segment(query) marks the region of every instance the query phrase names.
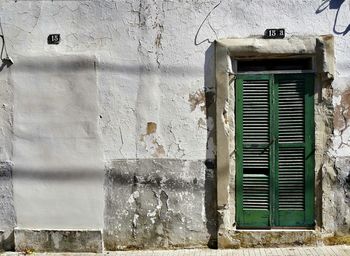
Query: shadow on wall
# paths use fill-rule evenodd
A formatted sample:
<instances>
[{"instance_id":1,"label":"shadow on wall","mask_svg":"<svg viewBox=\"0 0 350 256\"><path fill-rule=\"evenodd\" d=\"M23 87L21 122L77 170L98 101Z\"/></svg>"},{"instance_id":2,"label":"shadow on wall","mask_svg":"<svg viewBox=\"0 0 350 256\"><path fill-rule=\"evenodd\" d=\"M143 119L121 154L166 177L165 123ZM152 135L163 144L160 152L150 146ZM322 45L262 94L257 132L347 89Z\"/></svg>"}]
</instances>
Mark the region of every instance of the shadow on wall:
<instances>
[{"instance_id":1,"label":"shadow on wall","mask_svg":"<svg viewBox=\"0 0 350 256\"><path fill-rule=\"evenodd\" d=\"M0 36L2 40L2 46L0 56L1 61L2 59L2 64L0 66L0 73L4 68L5 67L9 67L13 64L13 60L9 57L6 46L5 38L1 22L1 18L0 20L0 28L1 34ZM4 58L3 59L3 55L5 49L6 57Z\"/></svg>"},{"instance_id":2,"label":"shadow on wall","mask_svg":"<svg viewBox=\"0 0 350 256\"><path fill-rule=\"evenodd\" d=\"M339 27L343 27L339 24L338 18L339 20L339 14L341 10L345 8L344 6L342 9L343 3L344 5L345 0L324 0L321 4L317 9L315 13L318 14L322 12L328 8L332 10L337 10L336 13L334 20L333 27L333 32L338 35L346 35L350 30L350 17L348 16L347 16L349 19L349 23L345 29L341 31L342 30L338 30ZM344 11L347 13L350 11L348 10Z\"/></svg>"},{"instance_id":3,"label":"shadow on wall","mask_svg":"<svg viewBox=\"0 0 350 256\"><path fill-rule=\"evenodd\" d=\"M79 72L92 70L98 68L99 71L105 72L120 73L127 74L131 76L139 76L140 70L148 70L146 74L151 74L153 70L157 69L153 66L139 65L132 65L120 64L113 62L108 62L106 61L95 63L97 65L94 67L88 62L83 62L76 60L69 59L69 57L67 54L67 60L62 62L59 64L54 64L52 60L48 60L47 57L31 57L31 60L22 59L16 62L16 71L21 72L25 72L29 73L36 72L47 72L45 73L55 72L58 70L62 72ZM193 67L186 67L178 65L163 65L160 70L160 74L165 74L168 76L174 76L172 77L182 76L183 74L197 76L202 75L203 71L201 68Z\"/></svg>"},{"instance_id":4,"label":"shadow on wall","mask_svg":"<svg viewBox=\"0 0 350 256\"><path fill-rule=\"evenodd\" d=\"M0 66L0 73L6 66L7 68L10 67L13 63L13 61L12 60L8 58L4 58L3 60L2 58L2 62Z\"/></svg>"}]
</instances>

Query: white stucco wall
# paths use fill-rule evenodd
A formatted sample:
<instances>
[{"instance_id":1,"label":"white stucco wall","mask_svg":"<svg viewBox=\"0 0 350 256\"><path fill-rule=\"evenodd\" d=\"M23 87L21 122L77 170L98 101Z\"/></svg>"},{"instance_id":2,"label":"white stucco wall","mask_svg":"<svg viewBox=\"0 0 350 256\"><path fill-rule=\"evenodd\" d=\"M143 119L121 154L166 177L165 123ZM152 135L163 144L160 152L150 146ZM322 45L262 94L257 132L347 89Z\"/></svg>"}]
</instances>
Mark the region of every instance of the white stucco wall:
<instances>
[{"instance_id":1,"label":"white stucco wall","mask_svg":"<svg viewBox=\"0 0 350 256\"><path fill-rule=\"evenodd\" d=\"M208 48L216 38L261 36L266 28L286 28L286 36L334 34L335 39L336 75L333 86L335 95L339 95L350 86L350 32L342 36L334 32L345 30L350 23L350 1L346 0L340 7L335 31L333 31L337 9L331 9L325 5L323 12L315 13L323 1L279 1L275 0L261 1L160 0L72 1L46 1L2 0L0 4L0 14L8 52L15 62L10 68L4 68L0 73L2 110L1 115L1 161L14 161L14 196L18 228L101 228L103 219L103 187L104 167L114 159L159 158L199 160L213 157L212 149L207 150L207 127L212 127L212 119L206 120L204 104L204 88L213 89L212 79L207 72L213 65ZM340 134L336 133L334 149L330 153L335 157L349 157L350 145L338 143ZM61 33L61 43L57 45L47 45L47 35ZM73 61L87 65L81 69L74 66L68 68ZM156 123L156 129L147 133L147 123ZM350 127L343 131L344 140L349 141ZM208 19L200 26L209 12Z\"/></svg>"},{"instance_id":2,"label":"white stucco wall","mask_svg":"<svg viewBox=\"0 0 350 256\"><path fill-rule=\"evenodd\" d=\"M69 55L51 56L40 56L39 52L32 56L18 56L14 61L19 64L13 74L14 96L14 108L13 125L14 133L13 148L15 207L17 211L17 225L22 228L30 228L34 227L42 229L68 228L93 228L102 227L103 201L103 193L102 184L104 179L103 156L101 149L100 137L97 128L98 109L97 98L96 75L94 67L95 59L90 57Z\"/></svg>"}]
</instances>

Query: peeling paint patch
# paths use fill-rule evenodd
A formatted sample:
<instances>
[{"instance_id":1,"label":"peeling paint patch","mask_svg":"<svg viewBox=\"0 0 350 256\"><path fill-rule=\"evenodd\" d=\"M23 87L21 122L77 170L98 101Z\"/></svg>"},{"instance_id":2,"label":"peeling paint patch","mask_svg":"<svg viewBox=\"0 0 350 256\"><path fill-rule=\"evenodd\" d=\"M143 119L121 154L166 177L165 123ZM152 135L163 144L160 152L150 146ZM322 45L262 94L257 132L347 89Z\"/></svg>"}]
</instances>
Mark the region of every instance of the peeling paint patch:
<instances>
[{"instance_id":1,"label":"peeling paint patch","mask_svg":"<svg viewBox=\"0 0 350 256\"><path fill-rule=\"evenodd\" d=\"M198 123L197 121L198 128L201 128L206 129L206 123L203 118L199 118Z\"/></svg>"},{"instance_id":2,"label":"peeling paint patch","mask_svg":"<svg viewBox=\"0 0 350 256\"><path fill-rule=\"evenodd\" d=\"M205 112L206 107L205 106L206 99L204 90L202 89L200 89L195 92L191 94L190 92L188 100L190 104L191 113L192 112L193 112L198 106L201 111Z\"/></svg>"},{"instance_id":3,"label":"peeling paint patch","mask_svg":"<svg viewBox=\"0 0 350 256\"><path fill-rule=\"evenodd\" d=\"M160 137L156 134L157 130L157 124L154 122L148 122L147 125L146 129L146 133L141 135L140 140L140 141L144 143L146 150L154 157L161 157L165 155L166 153L164 147L164 146L159 143Z\"/></svg>"},{"instance_id":4,"label":"peeling paint patch","mask_svg":"<svg viewBox=\"0 0 350 256\"><path fill-rule=\"evenodd\" d=\"M148 122L147 125L147 135L149 135L153 133L156 133L157 129L157 124L153 122Z\"/></svg>"},{"instance_id":5,"label":"peeling paint patch","mask_svg":"<svg viewBox=\"0 0 350 256\"><path fill-rule=\"evenodd\" d=\"M340 104L335 106L334 121L334 128L339 130L341 131L345 129L348 125L350 118L350 89L342 93L341 97Z\"/></svg>"},{"instance_id":6,"label":"peeling paint patch","mask_svg":"<svg viewBox=\"0 0 350 256\"><path fill-rule=\"evenodd\" d=\"M347 153L344 153L344 149L350 147L350 131L349 127L350 121L350 88L341 94L336 100L336 104L334 108L334 117L333 121L334 129L334 134L335 136L333 140L335 150L336 150L338 155L347 155Z\"/></svg>"},{"instance_id":7,"label":"peeling paint patch","mask_svg":"<svg viewBox=\"0 0 350 256\"><path fill-rule=\"evenodd\" d=\"M160 33L158 33L155 40L155 44L157 48L160 48L161 46L162 34Z\"/></svg>"},{"instance_id":8,"label":"peeling paint patch","mask_svg":"<svg viewBox=\"0 0 350 256\"><path fill-rule=\"evenodd\" d=\"M348 90L347 90L343 93L342 94L341 103L344 107L348 109L350 106L350 89Z\"/></svg>"},{"instance_id":9,"label":"peeling paint patch","mask_svg":"<svg viewBox=\"0 0 350 256\"><path fill-rule=\"evenodd\" d=\"M345 119L343 115L342 114L342 107L339 105L338 104L335 108L333 124L334 124L334 128L338 130L343 130L346 126Z\"/></svg>"},{"instance_id":10,"label":"peeling paint patch","mask_svg":"<svg viewBox=\"0 0 350 256\"><path fill-rule=\"evenodd\" d=\"M151 155L155 157L160 156L164 156L165 154L164 146L159 144L155 139L153 142L153 144L157 146L156 147L155 153L154 153Z\"/></svg>"},{"instance_id":11,"label":"peeling paint patch","mask_svg":"<svg viewBox=\"0 0 350 256\"><path fill-rule=\"evenodd\" d=\"M135 201L138 197L139 199L139 192L138 191L134 191L130 196L128 200L128 203L131 204L135 203Z\"/></svg>"}]
</instances>

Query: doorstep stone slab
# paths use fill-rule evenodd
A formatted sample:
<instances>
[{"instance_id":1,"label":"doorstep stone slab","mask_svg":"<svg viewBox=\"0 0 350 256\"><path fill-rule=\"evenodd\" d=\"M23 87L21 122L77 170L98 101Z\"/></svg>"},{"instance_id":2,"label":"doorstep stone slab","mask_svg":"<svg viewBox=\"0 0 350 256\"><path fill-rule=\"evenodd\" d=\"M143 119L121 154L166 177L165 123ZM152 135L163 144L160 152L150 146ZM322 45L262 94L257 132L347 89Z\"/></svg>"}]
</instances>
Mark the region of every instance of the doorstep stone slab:
<instances>
[{"instance_id":1,"label":"doorstep stone slab","mask_svg":"<svg viewBox=\"0 0 350 256\"><path fill-rule=\"evenodd\" d=\"M237 230L230 235L234 239L239 241L240 247L246 248L253 247L272 247L299 246L309 246L316 245L320 238L318 234L315 230Z\"/></svg>"}]
</instances>

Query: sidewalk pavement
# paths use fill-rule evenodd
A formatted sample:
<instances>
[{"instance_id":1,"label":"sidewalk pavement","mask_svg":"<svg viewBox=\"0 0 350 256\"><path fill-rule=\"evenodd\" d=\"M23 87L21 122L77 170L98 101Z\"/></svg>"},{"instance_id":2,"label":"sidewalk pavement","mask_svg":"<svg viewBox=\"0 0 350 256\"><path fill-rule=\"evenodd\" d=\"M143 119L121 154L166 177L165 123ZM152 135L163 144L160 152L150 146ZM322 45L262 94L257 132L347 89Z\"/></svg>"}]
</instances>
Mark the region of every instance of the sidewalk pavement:
<instances>
[{"instance_id":1,"label":"sidewalk pavement","mask_svg":"<svg viewBox=\"0 0 350 256\"><path fill-rule=\"evenodd\" d=\"M122 251L99 253L100 254L90 253L34 253L28 254L12 252L8 252L0 253L0 256L20 256L24 255L41 256L66 256L70 255L75 256L94 256L98 255L115 256L350 256L350 245L338 245L336 246L328 246L306 247L271 248L260 248L229 250L194 249L165 250L141 251Z\"/></svg>"}]
</instances>

